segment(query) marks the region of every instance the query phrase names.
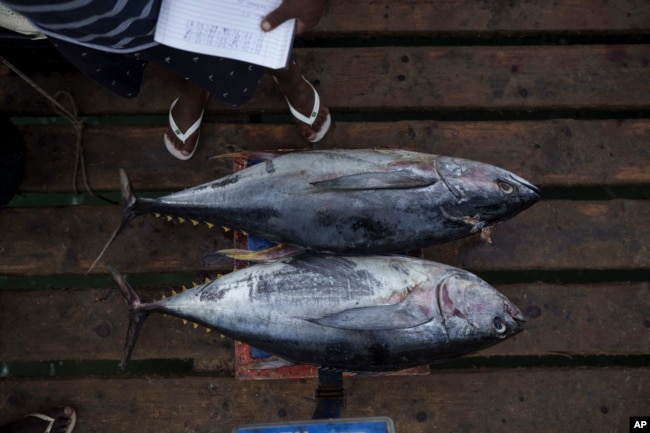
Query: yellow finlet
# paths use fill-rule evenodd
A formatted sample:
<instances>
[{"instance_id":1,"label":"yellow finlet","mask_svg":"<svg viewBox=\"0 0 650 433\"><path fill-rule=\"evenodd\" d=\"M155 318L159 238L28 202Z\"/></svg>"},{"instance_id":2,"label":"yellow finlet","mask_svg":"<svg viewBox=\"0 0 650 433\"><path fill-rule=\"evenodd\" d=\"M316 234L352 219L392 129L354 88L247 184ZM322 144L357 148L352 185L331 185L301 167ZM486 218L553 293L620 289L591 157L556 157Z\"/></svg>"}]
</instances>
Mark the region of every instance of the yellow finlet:
<instances>
[{"instance_id":1,"label":"yellow finlet","mask_svg":"<svg viewBox=\"0 0 650 433\"><path fill-rule=\"evenodd\" d=\"M157 218L158 218L162 215L161 214L156 212L155 214L154 212L154 216Z\"/></svg>"},{"instance_id":2,"label":"yellow finlet","mask_svg":"<svg viewBox=\"0 0 650 433\"><path fill-rule=\"evenodd\" d=\"M178 218L179 223L183 223L187 220L186 219L182 217L178 217Z\"/></svg>"},{"instance_id":3,"label":"yellow finlet","mask_svg":"<svg viewBox=\"0 0 650 433\"><path fill-rule=\"evenodd\" d=\"M212 229L215 225L209 222L205 221L205 223L208 227L208 228Z\"/></svg>"},{"instance_id":4,"label":"yellow finlet","mask_svg":"<svg viewBox=\"0 0 650 433\"><path fill-rule=\"evenodd\" d=\"M173 289L171 289L171 291L172 295L176 295L178 293Z\"/></svg>"},{"instance_id":5,"label":"yellow finlet","mask_svg":"<svg viewBox=\"0 0 650 433\"><path fill-rule=\"evenodd\" d=\"M222 154L215 155L208 158L209 159L215 159L231 157L233 158L238 157L243 157L243 158L247 157L247 152L243 151L239 152L233 152Z\"/></svg>"},{"instance_id":6,"label":"yellow finlet","mask_svg":"<svg viewBox=\"0 0 650 433\"><path fill-rule=\"evenodd\" d=\"M168 215L167 217L166 215L166 219L168 223L169 222L173 220L173 217Z\"/></svg>"},{"instance_id":7,"label":"yellow finlet","mask_svg":"<svg viewBox=\"0 0 650 433\"><path fill-rule=\"evenodd\" d=\"M197 220L190 219L190 221L193 225L194 226L198 225L199 223L199 221Z\"/></svg>"},{"instance_id":8,"label":"yellow finlet","mask_svg":"<svg viewBox=\"0 0 650 433\"><path fill-rule=\"evenodd\" d=\"M231 228L224 226L222 226L222 228L226 233L231 231Z\"/></svg>"},{"instance_id":9,"label":"yellow finlet","mask_svg":"<svg viewBox=\"0 0 650 433\"><path fill-rule=\"evenodd\" d=\"M187 288L184 284L182 287L183 292L184 291L188 290L187 289Z\"/></svg>"},{"instance_id":10,"label":"yellow finlet","mask_svg":"<svg viewBox=\"0 0 650 433\"><path fill-rule=\"evenodd\" d=\"M193 323L194 330L195 329L196 329L200 326L196 323Z\"/></svg>"}]
</instances>

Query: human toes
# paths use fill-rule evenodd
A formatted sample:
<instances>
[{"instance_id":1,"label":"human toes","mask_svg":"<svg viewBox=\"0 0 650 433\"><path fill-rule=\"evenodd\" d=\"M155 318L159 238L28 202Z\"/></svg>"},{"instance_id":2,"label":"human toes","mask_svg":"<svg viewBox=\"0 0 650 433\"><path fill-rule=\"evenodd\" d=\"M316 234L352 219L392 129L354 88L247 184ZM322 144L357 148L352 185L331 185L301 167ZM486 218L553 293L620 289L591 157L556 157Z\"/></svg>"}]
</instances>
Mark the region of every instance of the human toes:
<instances>
[{"instance_id":1,"label":"human toes","mask_svg":"<svg viewBox=\"0 0 650 433\"><path fill-rule=\"evenodd\" d=\"M49 411L48 415L55 419L54 423L50 432L53 433L65 433L72 422L72 418L76 412L70 407L66 406L64 407L56 408Z\"/></svg>"},{"instance_id":2,"label":"human toes","mask_svg":"<svg viewBox=\"0 0 650 433\"><path fill-rule=\"evenodd\" d=\"M174 148L181 152L185 157L191 154L196 146L199 132L197 131L189 137L184 142L177 137L173 132L170 127L167 127L164 133L168 140L173 144Z\"/></svg>"},{"instance_id":3,"label":"human toes","mask_svg":"<svg viewBox=\"0 0 650 433\"><path fill-rule=\"evenodd\" d=\"M51 433L65 433L73 422L73 418L75 414L74 409L66 406L54 408L44 411L39 414L35 414L29 415L22 420L15 423L14 428L23 433L44 433L51 421L52 425L49 431ZM53 422L49 419L55 420Z\"/></svg>"},{"instance_id":4,"label":"human toes","mask_svg":"<svg viewBox=\"0 0 650 433\"><path fill-rule=\"evenodd\" d=\"M326 122L327 118L330 113L328 107L322 105L316 118L311 126L305 123L299 122L300 132L305 139L309 141L313 141L321 131Z\"/></svg>"}]
</instances>

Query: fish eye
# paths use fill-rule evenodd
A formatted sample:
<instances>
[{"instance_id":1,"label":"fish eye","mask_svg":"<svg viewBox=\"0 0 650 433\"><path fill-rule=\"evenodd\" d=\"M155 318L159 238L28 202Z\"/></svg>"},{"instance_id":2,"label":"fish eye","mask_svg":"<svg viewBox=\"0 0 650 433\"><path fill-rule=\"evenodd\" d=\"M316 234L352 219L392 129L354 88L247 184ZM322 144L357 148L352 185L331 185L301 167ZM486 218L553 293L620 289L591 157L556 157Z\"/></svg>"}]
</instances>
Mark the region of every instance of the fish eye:
<instances>
[{"instance_id":1,"label":"fish eye","mask_svg":"<svg viewBox=\"0 0 650 433\"><path fill-rule=\"evenodd\" d=\"M495 317L493 321L493 325L495 330L498 334L504 334L507 330L507 326L499 317Z\"/></svg>"},{"instance_id":2,"label":"fish eye","mask_svg":"<svg viewBox=\"0 0 650 433\"><path fill-rule=\"evenodd\" d=\"M497 181L498 185L501 190L502 191L506 194L510 194L514 191L514 187L511 184L504 181Z\"/></svg>"}]
</instances>

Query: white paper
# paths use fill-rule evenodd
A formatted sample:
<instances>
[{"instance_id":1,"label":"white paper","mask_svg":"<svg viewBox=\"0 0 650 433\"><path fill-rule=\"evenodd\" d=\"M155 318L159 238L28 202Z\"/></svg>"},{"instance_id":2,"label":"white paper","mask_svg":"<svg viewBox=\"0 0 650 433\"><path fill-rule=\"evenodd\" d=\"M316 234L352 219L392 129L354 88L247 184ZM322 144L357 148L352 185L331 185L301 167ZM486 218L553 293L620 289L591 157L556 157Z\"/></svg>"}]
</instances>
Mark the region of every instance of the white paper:
<instances>
[{"instance_id":1,"label":"white paper","mask_svg":"<svg viewBox=\"0 0 650 433\"><path fill-rule=\"evenodd\" d=\"M263 18L280 4L282 0L163 0L154 38L159 43L188 51L240 60L274 69L287 67L292 46L295 24L295 20L289 20L270 32L263 32L260 26Z\"/></svg>"}]
</instances>

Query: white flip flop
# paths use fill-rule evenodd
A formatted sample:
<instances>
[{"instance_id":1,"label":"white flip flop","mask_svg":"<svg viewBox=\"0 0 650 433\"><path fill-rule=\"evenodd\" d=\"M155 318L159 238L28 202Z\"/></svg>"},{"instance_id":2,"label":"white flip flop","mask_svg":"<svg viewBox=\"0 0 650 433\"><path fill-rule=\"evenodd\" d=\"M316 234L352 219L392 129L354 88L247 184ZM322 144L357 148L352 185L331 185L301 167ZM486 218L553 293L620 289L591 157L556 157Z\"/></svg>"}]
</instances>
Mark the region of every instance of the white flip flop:
<instances>
[{"instance_id":1,"label":"white flip flop","mask_svg":"<svg viewBox=\"0 0 650 433\"><path fill-rule=\"evenodd\" d=\"M311 127L317 119L320 109L320 98L318 93L311 83L303 76L302 79L310 86L314 93L314 104L310 115L306 116L296 110L289 101L285 94L285 99L294 118L301 122L306 124ZM329 112L320 130L313 139L309 140L310 142L315 143L321 140L327 133L331 124L331 117Z\"/></svg>"},{"instance_id":2,"label":"white flip flop","mask_svg":"<svg viewBox=\"0 0 650 433\"><path fill-rule=\"evenodd\" d=\"M201 124L204 111L202 111L200 116L194 124L190 126L188 130L184 132L180 130L172 116L172 111L178 100L177 97L171 104L169 112L169 124L170 124L172 133L183 143L198 130ZM199 139L198 135L194 148L190 154L185 155L175 147L172 141L168 139L167 135L164 133L164 142L167 149L171 155L180 160L190 160L198 147Z\"/></svg>"},{"instance_id":3,"label":"white flip flop","mask_svg":"<svg viewBox=\"0 0 650 433\"><path fill-rule=\"evenodd\" d=\"M56 421L56 419L44 414L40 413L33 413L26 416L29 417L34 417L42 420L49 423L47 427L43 433L50 433L53 426ZM67 428L66 427L65 433L71 433L75 427L76 421L76 411L73 410L72 414L70 417L70 421Z\"/></svg>"}]
</instances>

